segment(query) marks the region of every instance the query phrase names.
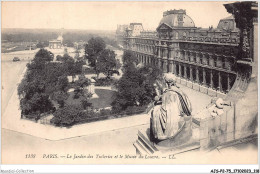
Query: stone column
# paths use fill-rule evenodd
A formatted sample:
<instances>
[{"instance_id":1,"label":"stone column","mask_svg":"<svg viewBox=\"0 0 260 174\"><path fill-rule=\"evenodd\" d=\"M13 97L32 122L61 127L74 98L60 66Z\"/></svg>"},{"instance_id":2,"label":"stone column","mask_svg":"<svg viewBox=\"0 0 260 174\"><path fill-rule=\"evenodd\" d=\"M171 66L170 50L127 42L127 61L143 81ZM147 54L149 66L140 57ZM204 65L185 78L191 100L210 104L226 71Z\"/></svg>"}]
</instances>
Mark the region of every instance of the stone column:
<instances>
[{"instance_id":1,"label":"stone column","mask_svg":"<svg viewBox=\"0 0 260 174\"><path fill-rule=\"evenodd\" d=\"M213 70L211 70L210 73L210 87L213 88Z\"/></svg>"},{"instance_id":2,"label":"stone column","mask_svg":"<svg viewBox=\"0 0 260 174\"><path fill-rule=\"evenodd\" d=\"M223 92L222 91L222 81L221 72L218 72L218 78L219 76L218 80L219 84L218 82L219 87L219 91Z\"/></svg>"},{"instance_id":3,"label":"stone column","mask_svg":"<svg viewBox=\"0 0 260 174\"><path fill-rule=\"evenodd\" d=\"M197 66L196 69L196 82L199 83L199 70Z\"/></svg>"},{"instance_id":4,"label":"stone column","mask_svg":"<svg viewBox=\"0 0 260 174\"><path fill-rule=\"evenodd\" d=\"M205 68L203 68L203 85L206 85L206 75Z\"/></svg>"},{"instance_id":5,"label":"stone column","mask_svg":"<svg viewBox=\"0 0 260 174\"><path fill-rule=\"evenodd\" d=\"M184 64L184 78L187 79L187 71L186 64Z\"/></svg>"},{"instance_id":6,"label":"stone column","mask_svg":"<svg viewBox=\"0 0 260 174\"><path fill-rule=\"evenodd\" d=\"M193 75L192 66L190 64L190 80L193 81Z\"/></svg>"}]
</instances>

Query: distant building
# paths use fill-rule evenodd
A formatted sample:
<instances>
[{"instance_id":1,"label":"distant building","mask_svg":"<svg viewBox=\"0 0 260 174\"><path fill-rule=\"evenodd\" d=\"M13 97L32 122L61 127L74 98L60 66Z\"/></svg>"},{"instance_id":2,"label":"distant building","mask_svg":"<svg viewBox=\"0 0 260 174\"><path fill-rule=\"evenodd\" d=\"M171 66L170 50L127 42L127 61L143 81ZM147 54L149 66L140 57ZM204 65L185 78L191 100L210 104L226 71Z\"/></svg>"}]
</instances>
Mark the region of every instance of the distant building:
<instances>
[{"instance_id":1,"label":"distant building","mask_svg":"<svg viewBox=\"0 0 260 174\"><path fill-rule=\"evenodd\" d=\"M128 30L131 34L131 36L136 37L134 36L139 36L142 31L144 31L142 24L143 23L130 23L130 27L129 25Z\"/></svg>"},{"instance_id":2,"label":"distant building","mask_svg":"<svg viewBox=\"0 0 260 174\"><path fill-rule=\"evenodd\" d=\"M124 36L125 32L128 27L128 25L117 25L116 35L116 39L119 44L123 45Z\"/></svg>"},{"instance_id":3,"label":"distant building","mask_svg":"<svg viewBox=\"0 0 260 174\"><path fill-rule=\"evenodd\" d=\"M57 39L49 41L49 48L52 49L61 49L63 44L63 38L62 33Z\"/></svg>"},{"instance_id":4,"label":"distant building","mask_svg":"<svg viewBox=\"0 0 260 174\"><path fill-rule=\"evenodd\" d=\"M124 44L124 37L127 35L125 34L130 34L132 36L139 36L141 32L145 31L144 30L142 24L143 23L130 23L130 25L117 25L116 36L117 42L122 45Z\"/></svg>"}]
</instances>

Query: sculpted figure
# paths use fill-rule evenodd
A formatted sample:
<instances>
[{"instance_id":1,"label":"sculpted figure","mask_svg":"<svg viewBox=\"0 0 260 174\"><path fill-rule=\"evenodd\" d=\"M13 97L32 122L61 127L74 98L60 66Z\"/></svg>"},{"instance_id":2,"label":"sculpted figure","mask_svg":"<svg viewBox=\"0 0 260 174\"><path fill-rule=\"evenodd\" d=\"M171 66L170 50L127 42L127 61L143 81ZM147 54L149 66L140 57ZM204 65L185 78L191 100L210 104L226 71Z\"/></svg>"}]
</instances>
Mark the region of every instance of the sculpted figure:
<instances>
[{"instance_id":1,"label":"sculpted figure","mask_svg":"<svg viewBox=\"0 0 260 174\"><path fill-rule=\"evenodd\" d=\"M191 104L188 98L176 85L176 76L172 74L164 74L164 80L166 84L167 88L163 92L162 94L155 97L154 107L151 113L151 125L150 129L151 133L151 137L156 140L164 140L170 138L172 138L178 134L183 128L185 124L184 117L190 117L192 109Z\"/></svg>"}]
</instances>

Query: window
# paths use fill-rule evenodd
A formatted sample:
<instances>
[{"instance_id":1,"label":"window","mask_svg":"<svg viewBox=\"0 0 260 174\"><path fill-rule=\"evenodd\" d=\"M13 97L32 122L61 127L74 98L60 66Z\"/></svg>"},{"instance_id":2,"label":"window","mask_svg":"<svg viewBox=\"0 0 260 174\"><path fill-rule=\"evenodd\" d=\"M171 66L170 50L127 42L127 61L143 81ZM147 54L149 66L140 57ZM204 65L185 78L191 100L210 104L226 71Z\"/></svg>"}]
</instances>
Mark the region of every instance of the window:
<instances>
[{"instance_id":1,"label":"window","mask_svg":"<svg viewBox=\"0 0 260 174\"><path fill-rule=\"evenodd\" d=\"M175 39L178 39L179 37L179 33L177 31L175 34Z\"/></svg>"},{"instance_id":2,"label":"window","mask_svg":"<svg viewBox=\"0 0 260 174\"><path fill-rule=\"evenodd\" d=\"M183 32L183 37L185 38L187 36L186 32Z\"/></svg>"}]
</instances>

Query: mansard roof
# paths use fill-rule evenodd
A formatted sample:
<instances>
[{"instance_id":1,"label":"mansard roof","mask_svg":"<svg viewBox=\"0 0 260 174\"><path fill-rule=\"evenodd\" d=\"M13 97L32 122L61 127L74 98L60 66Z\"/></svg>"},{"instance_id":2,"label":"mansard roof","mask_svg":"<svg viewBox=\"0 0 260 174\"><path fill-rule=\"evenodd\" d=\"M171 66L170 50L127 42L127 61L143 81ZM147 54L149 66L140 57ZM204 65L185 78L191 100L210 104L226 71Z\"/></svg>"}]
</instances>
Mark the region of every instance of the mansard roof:
<instances>
[{"instance_id":1,"label":"mansard roof","mask_svg":"<svg viewBox=\"0 0 260 174\"><path fill-rule=\"evenodd\" d=\"M173 14L169 14L164 16L161 20L157 29L163 24L167 25L168 26L173 29L174 28L193 28L195 27L195 23L194 22L189 16L184 13L177 13Z\"/></svg>"}]
</instances>

